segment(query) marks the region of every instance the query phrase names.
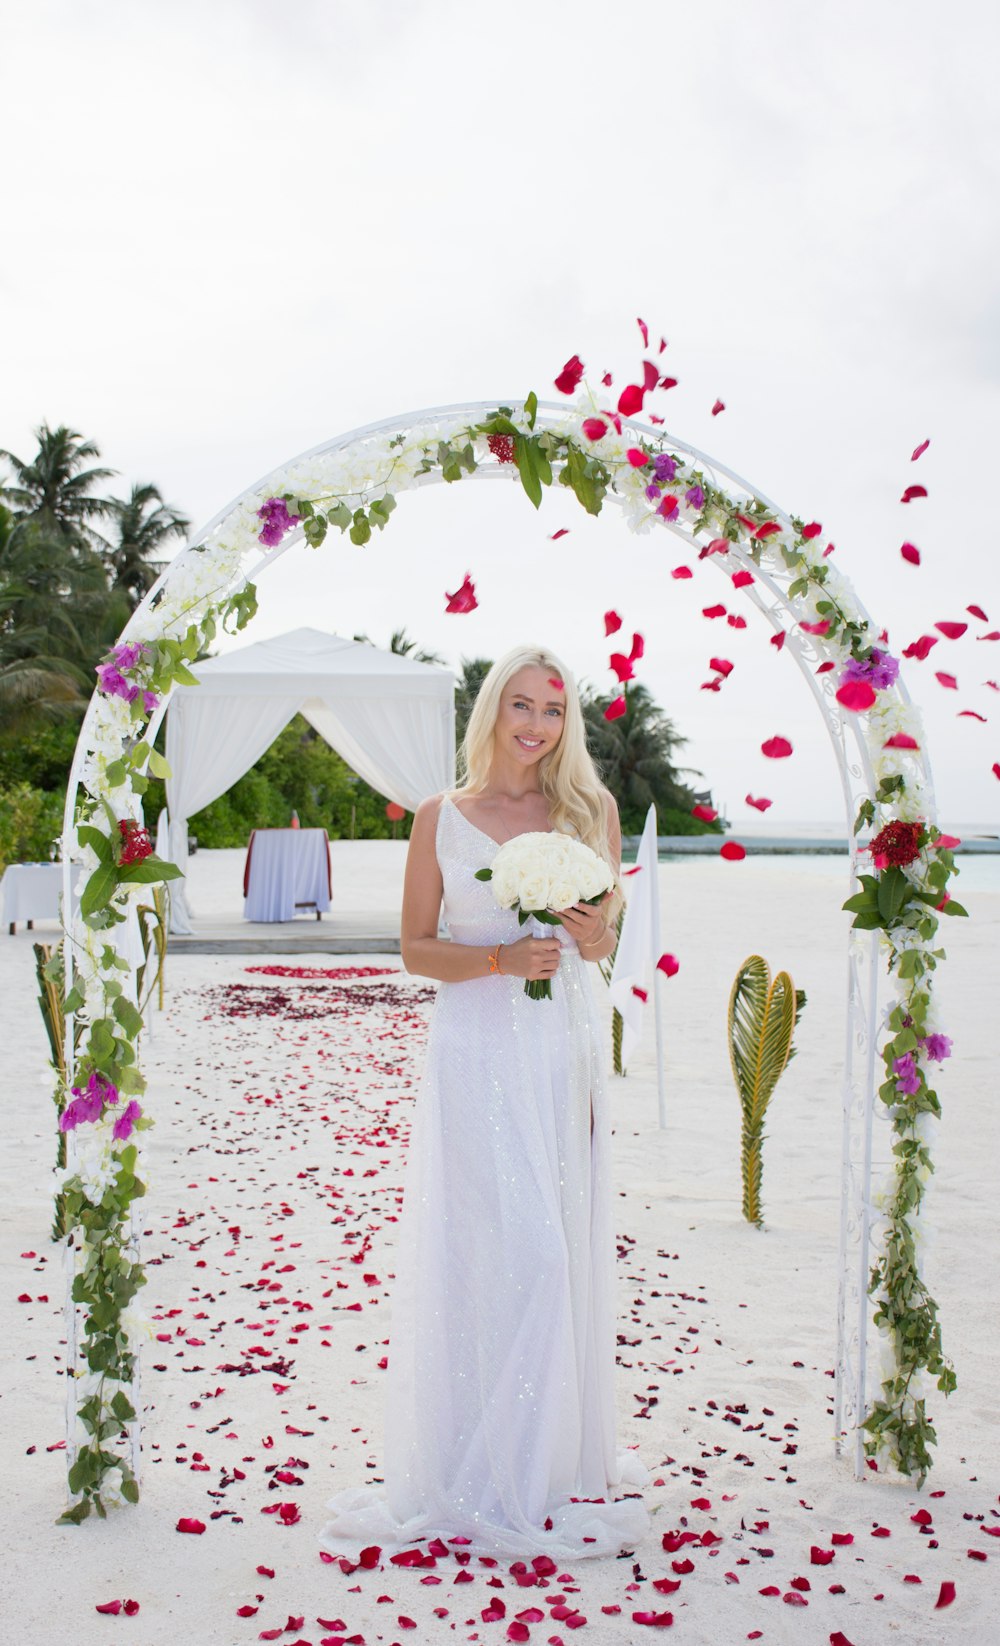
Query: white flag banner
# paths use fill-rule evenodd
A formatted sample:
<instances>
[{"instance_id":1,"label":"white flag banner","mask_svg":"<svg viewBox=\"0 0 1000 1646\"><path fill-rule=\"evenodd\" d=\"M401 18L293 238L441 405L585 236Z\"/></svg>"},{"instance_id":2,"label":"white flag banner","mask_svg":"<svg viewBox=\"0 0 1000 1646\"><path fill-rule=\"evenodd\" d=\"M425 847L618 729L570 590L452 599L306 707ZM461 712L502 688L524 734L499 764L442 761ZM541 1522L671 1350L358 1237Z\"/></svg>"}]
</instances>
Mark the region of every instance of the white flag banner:
<instances>
[{"instance_id":1,"label":"white flag banner","mask_svg":"<svg viewBox=\"0 0 1000 1646\"><path fill-rule=\"evenodd\" d=\"M655 970L660 954L657 824L655 806L650 805L638 850L635 873L626 880L627 904L610 985L611 1002L623 1019L622 1064L626 1069L640 1040L645 1000L633 991L640 988L647 999L654 988Z\"/></svg>"}]
</instances>

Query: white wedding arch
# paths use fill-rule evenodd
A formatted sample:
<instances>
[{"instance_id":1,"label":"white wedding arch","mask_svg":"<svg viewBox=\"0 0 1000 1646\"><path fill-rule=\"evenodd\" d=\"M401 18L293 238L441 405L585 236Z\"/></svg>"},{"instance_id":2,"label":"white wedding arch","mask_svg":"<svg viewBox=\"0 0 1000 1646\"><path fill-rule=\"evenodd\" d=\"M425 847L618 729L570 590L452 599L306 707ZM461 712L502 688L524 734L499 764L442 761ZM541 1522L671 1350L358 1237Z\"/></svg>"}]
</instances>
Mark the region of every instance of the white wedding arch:
<instances>
[{"instance_id":1,"label":"white wedding arch","mask_svg":"<svg viewBox=\"0 0 1000 1646\"><path fill-rule=\"evenodd\" d=\"M153 742L175 684L192 682L188 666L224 623L242 627L255 611L254 584L303 535L317 547L335 527L362 544L387 524L399 493L444 481L514 479L537 505L543 486L561 482L595 515L606 499L617 503L637 532L665 527L737 585L806 680L837 763L852 854L856 920L847 945L839 1280L836 1337L835 1443L861 1478L867 1450L922 1480L934 1436L924 1413L922 1375L929 1371L946 1392L955 1379L942 1355L935 1307L916 1268L916 1219L930 1165L930 1130L939 1105L926 1077L936 1053L931 986L937 925L954 859L935 822L932 781L918 718L877 643L879 631L822 549L819 526L792 517L715 459L647 423L603 410L586 391L571 405L489 401L449 406L387 419L327 440L251 485L214 517L164 572L135 613L105 665L83 724L69 782L64 829L64 962L67 997L66 1055L77 1118L67 1131L68 1164L59 1181L66 1217L69 1520L138 1496L140 1315L132 1300L143 1279L138 1257L136 1200L144 1191L141 1173L141 1023L135 989L135 905L150 883L168 877L142 831L141 795L149 776L166 774ZM902 830L915 847L860 883L858 829ZM873 1306L885 1339L880 1397L870 1391ZM884 1191L876 1200L873 1174L890 1159L890 1127L897 1143Z\"/></svg>"}]
</instances>

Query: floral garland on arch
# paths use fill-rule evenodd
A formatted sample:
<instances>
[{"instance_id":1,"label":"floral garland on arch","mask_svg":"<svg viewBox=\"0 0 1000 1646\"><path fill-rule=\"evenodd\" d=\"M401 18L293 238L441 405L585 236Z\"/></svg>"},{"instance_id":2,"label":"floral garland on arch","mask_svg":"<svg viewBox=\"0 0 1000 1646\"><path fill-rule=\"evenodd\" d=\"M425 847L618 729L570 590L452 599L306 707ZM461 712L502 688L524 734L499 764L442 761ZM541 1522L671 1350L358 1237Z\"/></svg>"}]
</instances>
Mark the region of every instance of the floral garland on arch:
<instances>
[{"instance_id":1,"label":"floral garland on arch","mask_svg":"<svg viewBox=\"0 0 1000 1646\"><path fill-rule=\"evenodd\" d=\"M127 1446L138 1419L134 1397L139 1343L150 1330L133 1302L145 1278L131 1235L134 1204L145 1193L143 1078L137 1057L143 1021L129 989L130 963L114 941L144 887L180 873L155 856L142 825L141 803L150 776L170 776L147 734L149 720L176 684L197 683L189 667L223 628L240 631L257 610L247 563L299 527L314 548L336 529L360 546L387 525L399 495L434 473L454 484L487 464L512 465L529 500L538 507L544 487L562 485L594 516L612 492L637 533L665 525L698 547L699 559L734 554L737 587L754 580L747 563L784 578L794 617L838 676L837 701L862 718L876 791L861 807L855 831L878 824L870 873L848 905L860 930L878 929L897 993L885 1047L886 1079L879 1091L893 1121L895 1165L884 1203L886 1236L870 1286L887 1350L882 1396L867 1418L867 1450L922 1480L934 1438L919 1381L927 1373L947 1393L956 1381L942 1350L935 1302L924 1285L918 1262L919 1213L931 1164L930 1126L941 1109L930 1078L951 1045L934 1020L930 983L944 952L935 946L940 915L965 913L947 894L955 843L930 822L921 772L919 719L896 690L897 667L864 616L850 584L820 546L821 526L771 511L758 497L733 497L665 435L638 433L622 422L641 408L645 389L630 384L614 411L602 409L586 387L563 413L540 416L535 395L473 424L448 415L390 436L376 433L339 450L304 457L237 504L210 538L187 549L134 615L121 641L98 668L98 687L81 731L80 798L64 851L78 869L79 916L66 933L67 1016L84 1027L75 1083L62 1115L71 1161L57 1177L74 1269L69 1307L83 1311L83 1365L75 1368L75 1426L69 1438L69 1522L140 1495ZM556 385L574 394L582 383L575 359Z\"/></svg>"}]
</instances>

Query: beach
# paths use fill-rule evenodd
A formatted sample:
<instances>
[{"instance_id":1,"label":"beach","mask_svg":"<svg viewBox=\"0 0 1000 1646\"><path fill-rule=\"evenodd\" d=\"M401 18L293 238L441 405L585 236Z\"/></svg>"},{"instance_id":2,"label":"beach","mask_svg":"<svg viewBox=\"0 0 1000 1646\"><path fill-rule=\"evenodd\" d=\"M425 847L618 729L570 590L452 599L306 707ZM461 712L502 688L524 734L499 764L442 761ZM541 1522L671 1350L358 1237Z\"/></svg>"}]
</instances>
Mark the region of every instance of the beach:
<instances>
[{"instance_id":1,"label":"beach","mask_svg":"<svg viewBox=\"0 0 1000 1646\"><path fill-rule=\"evenodd\" d=\"M926 1213L933 1230L926 1266L959 1388L927 1401L939 1434L934 1467L923 1489L869 1472L861 1483L834 1453L832 1415L837 1293L847 889L827 866L711 858L659 866L663 943L681 967L663 986L668 1124L658 1125L652 1006L628 1077L611 1079L618 1256L620 1437L650 1468L651 1533L634 1552L519 1583L508 1562L441 1556L432 1569L382 1564L348 1571L319 1557L317 1540L332 1492L380 1478L381 1401L402 1168L433 988L388 953L170 953L165 1004L146 1034L148 1191L142 1237L151 1338L143 1353L144 1442L141 1504L73 1528L54 1524L63 1504L63 1263L49 1236L55 1123L30 942L55 940L55 926L0 939L0 972L9 1026L4 1072L3 1329L8 1346L2 1388L9 1533L2 1588L8 1638L97 1646L109 1643L394 1642L435 1640L630 1643L665 1632L687 1646L724 1646L745 1640L866 1646L947 1641L992 1643L1000 1536L1000 1435L992 1377L1000 1347L1000 1252L994 1189L1000 1137L989 1029L997 995L1000 893L957 884L973 918L945 922L938 1014L955 1047L938 1083L944 1110ZM769 1108L763 1179L764 1229L740 1217L739 1112L726 1046L726 1003L739 962L757 951L809 995L790 1062ZM401 892L404 842L334 843L334 906L319 928L302 918L296 932L334 931L338 916L391 923ZM196 921L237 921L242 852L200 852L190 860L190 900ZM139 1601L135 1616L97 1614L114 1597ZM594 991L609 1021L605 986L593 968ZM182 1517L203 1523L200 1535L176 1531ZM955 1601L939 1608L942 1584L955 1584Z\"/></svg>"}]
</instances>

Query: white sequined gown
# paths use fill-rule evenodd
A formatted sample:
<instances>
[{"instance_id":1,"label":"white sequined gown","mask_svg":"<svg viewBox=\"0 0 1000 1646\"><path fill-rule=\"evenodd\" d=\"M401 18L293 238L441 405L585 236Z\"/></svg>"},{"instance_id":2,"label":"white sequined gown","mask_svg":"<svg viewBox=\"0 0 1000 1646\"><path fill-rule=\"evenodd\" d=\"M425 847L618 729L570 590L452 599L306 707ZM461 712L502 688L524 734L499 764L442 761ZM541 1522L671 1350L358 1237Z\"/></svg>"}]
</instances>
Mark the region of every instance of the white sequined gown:
<instances>
[{"instance_id":1,"label":"white sequined gown","mask_svg":"<svg viewBox=\"0 0 1000 1646\"><path fill-rule=\"evenodd\" d=\"M649 1480L636 1454L615 1449L616 1302L610 1166L611 1131L599 1025L586 964L562 927L551 928L565 945L550 1001L532 1001L519 979L491 976L440 985L432 1017L424 1077L417 1097L407 1164L391 1312L384 1428L384 1487L349 1488L334 1496L320 1542L328 1551L356 1556L363 1545L410 1545L419 1538L465 1536L479 1551L524 1556L547 1552L560 1561L634 1548L650 1524L641 1496L614 1497ZM500 909L474 871L489 866L498 847L447 798L440 806L436 842L444 889L444 915L453 941L480 945L517 940L517 915Z\"/></svg>"}]
</instances>

